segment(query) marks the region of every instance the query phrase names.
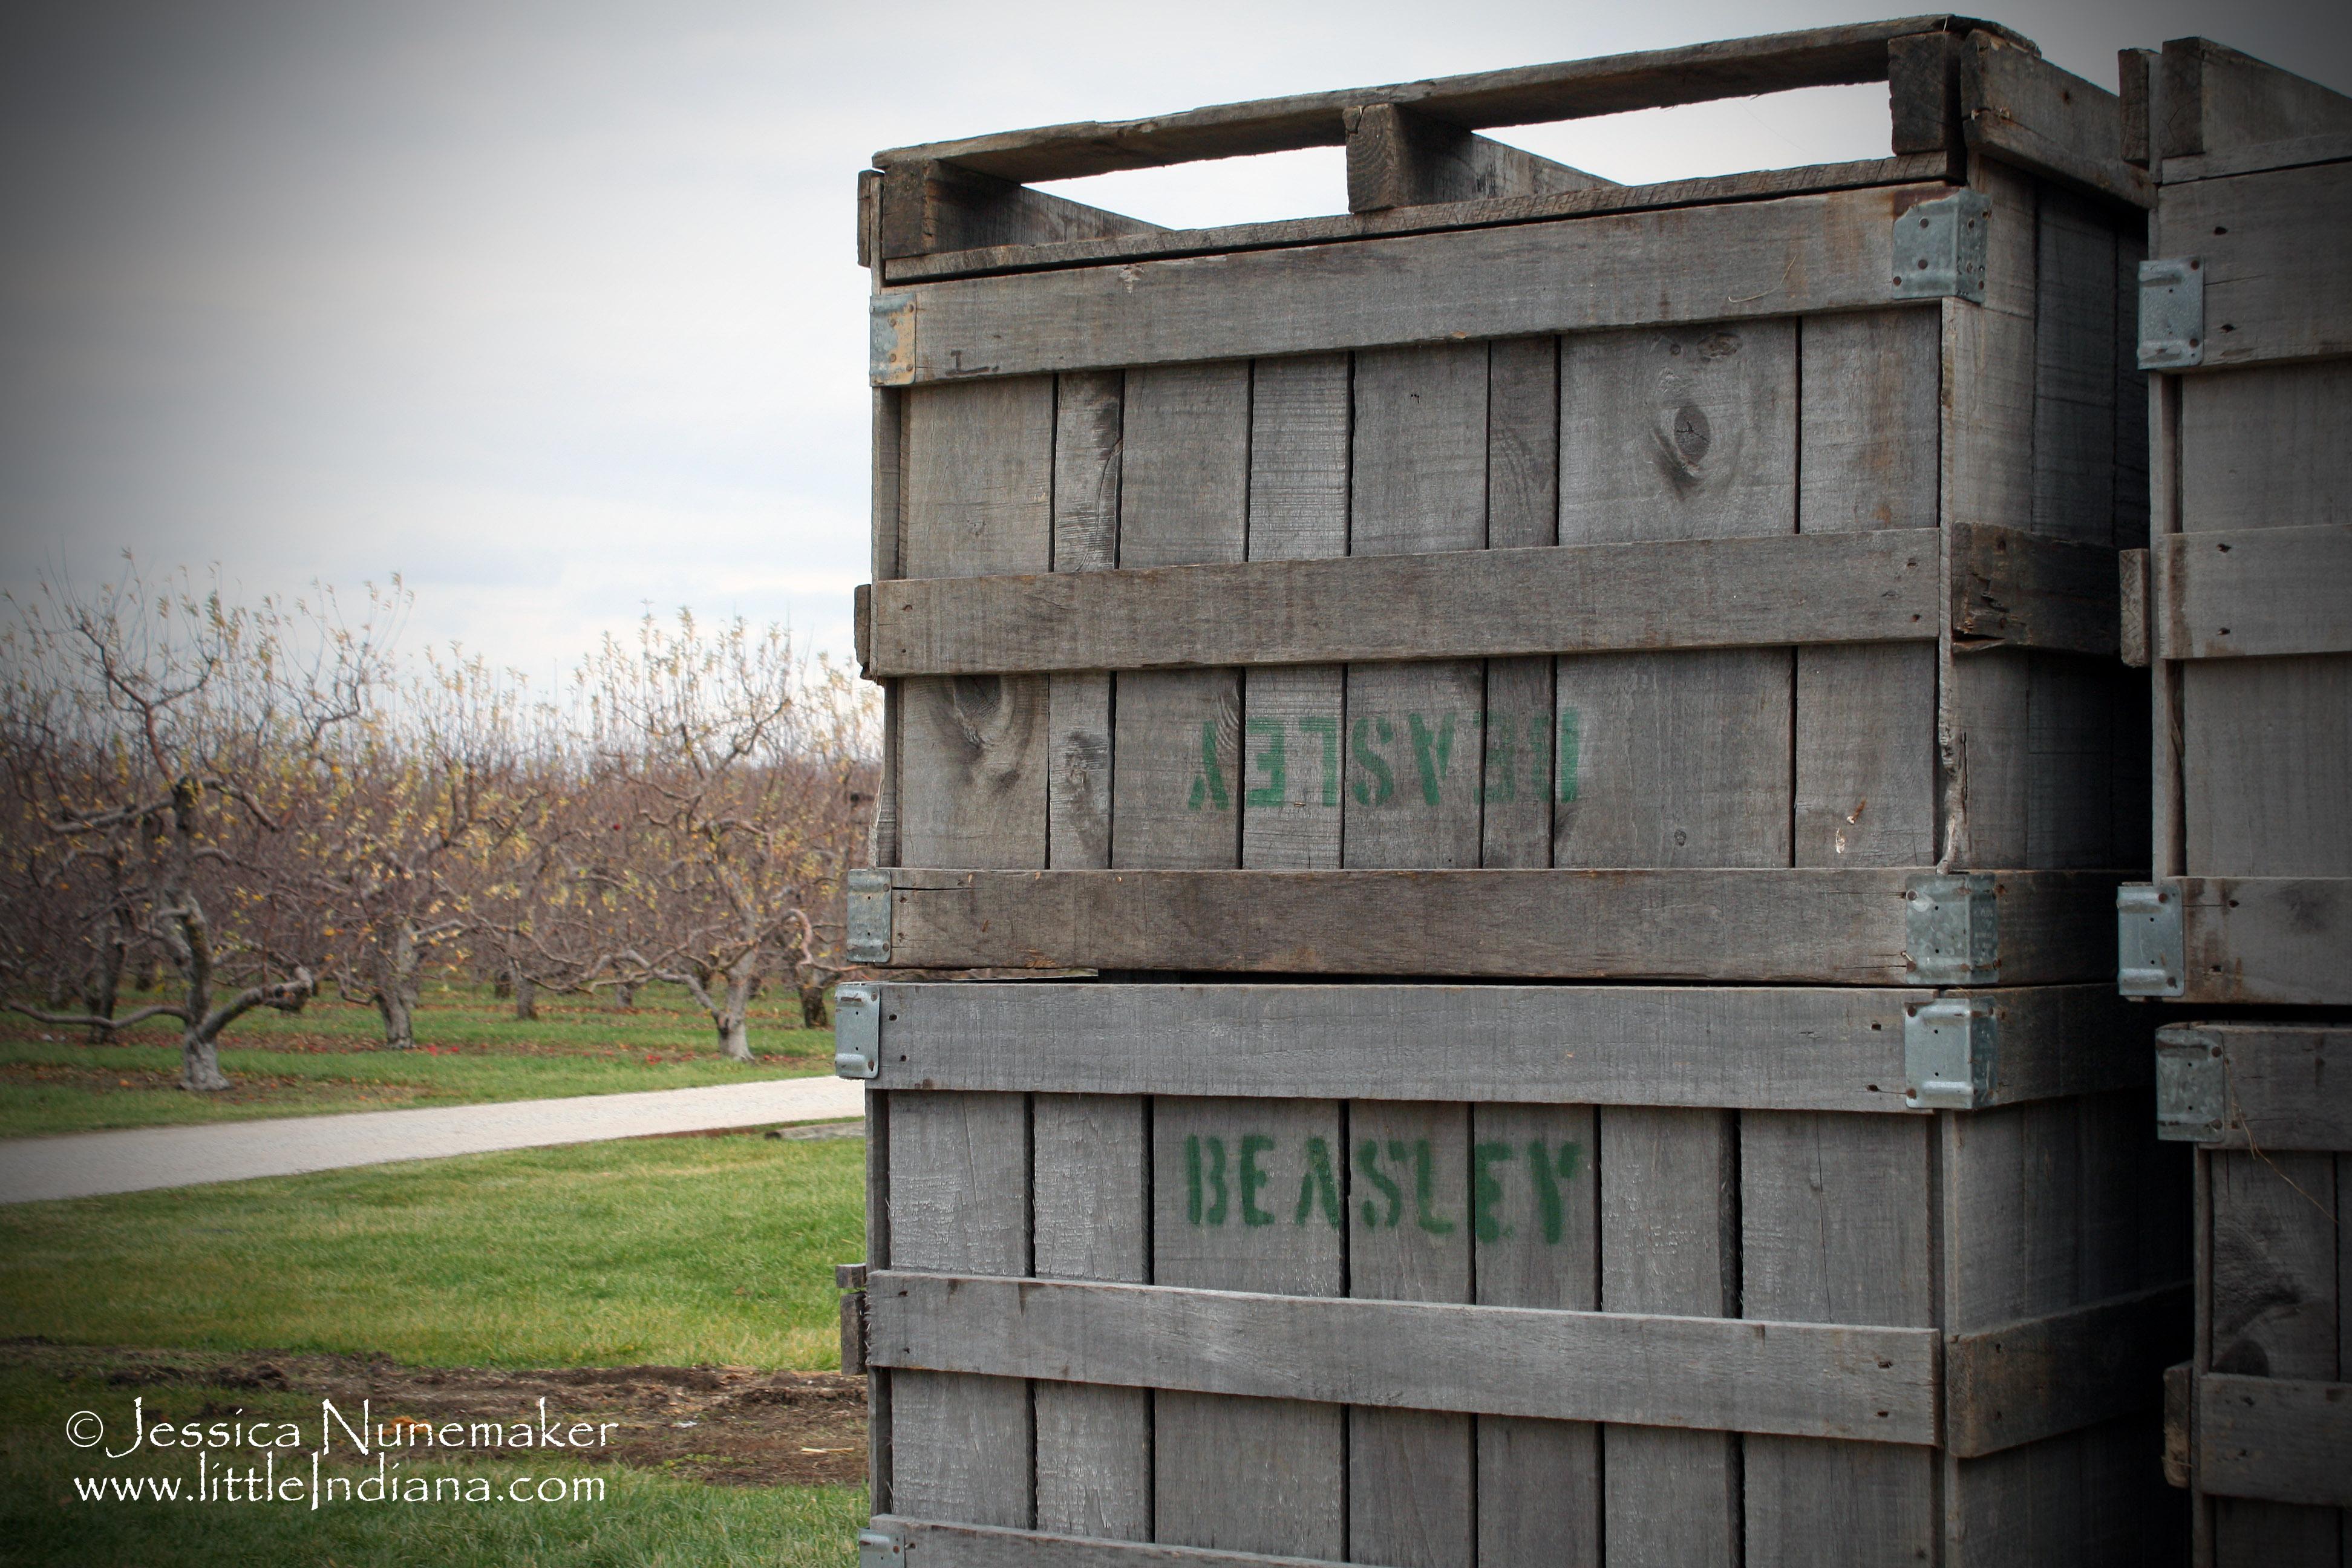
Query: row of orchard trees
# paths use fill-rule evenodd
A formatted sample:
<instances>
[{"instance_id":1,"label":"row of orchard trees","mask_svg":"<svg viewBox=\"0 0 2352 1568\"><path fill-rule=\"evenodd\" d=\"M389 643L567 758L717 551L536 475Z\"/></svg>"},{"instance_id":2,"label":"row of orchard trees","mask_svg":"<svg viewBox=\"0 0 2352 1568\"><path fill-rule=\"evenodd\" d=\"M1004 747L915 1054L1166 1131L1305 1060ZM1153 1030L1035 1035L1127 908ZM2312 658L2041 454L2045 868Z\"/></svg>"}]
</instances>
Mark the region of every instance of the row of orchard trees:
<instances>
[{"instance_id":1,"label":"row of orchard trees","mask_svg":"<svg viewBox=\"0 0 2352 1568\"><path fill-rule=\"evenodd\" d=\"M391 643L407 604L397 585L348 606L331 593L239 605L184 572L157 581L130 568L123 582L84 595L49 589L8 603L0 629L0 994L16 1011L101 1037L159 1016L181 1026L185 1089L226 1088L216 1044L229 1024L257 1006L298 1011L328 986L380 1014L387 1047L411 1047L420 987L436 972L487 976L513 986L526 1014L538 989L629 991L652 980L682 984L709 1015L721 1052L748 1059L747 1005L761 984L795 986L812 1023L840 965L842 880L862 849L877 752L871 700L826 660L800 658L782 628L646 618L631 641L606 637L560 692L535 699L519 679L453 652L398 662Z\"/></svg>"}]
</instances>

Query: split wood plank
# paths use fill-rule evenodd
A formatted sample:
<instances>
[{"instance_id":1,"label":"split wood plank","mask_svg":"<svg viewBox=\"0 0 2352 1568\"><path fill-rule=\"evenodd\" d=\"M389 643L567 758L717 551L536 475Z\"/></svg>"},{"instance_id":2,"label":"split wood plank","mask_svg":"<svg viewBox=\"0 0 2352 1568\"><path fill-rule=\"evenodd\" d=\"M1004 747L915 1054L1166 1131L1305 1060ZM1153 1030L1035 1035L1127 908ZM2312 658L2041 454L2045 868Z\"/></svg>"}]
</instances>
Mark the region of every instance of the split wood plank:
<instances>
[{"instance_id":1,"label":"split wood plank","mask_svg":"<svg viewBox=\"0 0 2352 1568\"><path fill-rule=\"evenodd\" d=\"M2352 652L2352 523L2317 526L2206 531L2164 538L2151 552L2155 608L2156 657L2169 659L2249 658Z\"/></svg>"},{"instance_id":2,"label":"split wood plank","mask_svg":"<svg viewBox=\"0 0 2352 1568\"><path fill-rule=\"evenodd\" d=\"M2163 176L2165 185L2314 164L2338 163L2352 161L2352 132L2336 132L2261 142L2225 152L2187 156L2165 162Z\"/></svg>"},{"instance_id":3,"label":"split wood plank","mask_svg":"<svg viewBox=\"0 0 2352 1568\"><path fill-rule=\"evenodd\" d=\"M1849 533L1676 539L1308 560L1255 559L1245 564L1170 566L1097 573L879 583L871 600L868 673L878 679L910 675L1303 664L1934 639L1940 626L1940 538L1928 527L1899 527ZM2032 641L2053 618L2086 619L2074 551L2005 531L1971 531L1962 552L1969 617L1980 633ZM2112 554L2105 556L2108 615L2114 606Z\"/></svg>"},{"instance_id":4,"label":"split wood plank","mask_svg":"<svg viewBox=\"0 0 2352 1568\"><path fill-rule=\"evenodd\" d=\"M1927 1444L1936 1438L1934 1330L1792 1323L1608 1311L1599 1313L1109 1284L1087 1284L893 1270L868 1278L873 1355L879 1364L1293 1399L1436 1411L1462 1411ZM1360 1347L1378 1342L1392 1352L1375 1368Z\"/></svg>"},{"instance_id":5,"label":"split wood plank","mask_svg":"<svg viewBox=\"0 0 2352 1568\"><path fill-rule=\"evenodd\" d=\"M1941 186L1908 185L1847 191L1774 201L1613 215L1567 221L912 285L876 297L886 325L875 381L893 384L1016 375L1029 373L1295 353L1884 307L1889 300L1894 218L1914 202L1944 195Z\"/></svg>"},{"instance_id":6,"label":"split wood plank","mask_svg":"<svg viewBox=\"0 0 2352 1568\"><path fill-rule=\"evenodd\" d=\"M2206 1494L2317 1507L2352 1508L2352 1385L2332 1381L2210 1374L2198 1380L2198 1485ZM2321 1536L2332 1520L2311 1521Z\"/></svg>"},{"instance_id":7,"label":"split wood plank","mask_svg":"<svg viewBox=\"0 0 2352 1568\"><path fill-rule=\"evenodd\" d=\"M1057 380L1054 468L1054 570L1058 573L1103 572L1118 566L1124 384L1118 373L1076 373ZM1054 674L1049 685L1049 865L1068 868L1102 868L1110 865L1112 766L1111 678L1108 673L1070 671Z\"/></svg>"},{"instance_id":8,"label":"split wood plank","mask_svg":"<svg viewBox=\"0 0 2352 1568\"><path fill-rule=\"evenodd\" d=\"M1942 15L1698 44L1667 49L1229 104L1124 122L1078 122L885 151L874 156L878 166L943 160L1015 182L1055 180L1185 162L1343 143L1345 110L1370 104L1402 104L1473 130L1565 120L1809 87L1885 80L1890 41L1916 33L1985 30L2025 46L2025 40L1994 24Z\"/></svg>"},{"instance_id":9,"label":"split wood plank","mask_svg":"<svg viewBox=\"0 0 2352 1568\"><path fill-rule=\"evenodd\" d=\"M2352 1002L2352 968L2345 961L2352 947L2352 877L2328 878L2185 878L2160 883L2179 904L2183 925L2184 1002L2339 1005Z\"/></svg>"},{"instance_id":10,"label":"split wood plank","mask_svg":"<svg viewBox=\"0 0 2352 1568\"><path fill-rule=\"evenodd\" d=\"M2352 308L2344 287L2347 255L2352 253L2352 163L2336 163L2195 182L2166 188L2153 255L2196 258L2202 274L2205 330L2197 375L2229 367L2278 361L2331 358L2352 354Z\"/></svg>"},{"instance_id":11,"label":"split wood plank","mask_svg":"<svg viewBox=\"0 0 2352 1568\"><path fill-rule=\"evenodd\" d=\"M1385 1100L1451 1100L1490 1105L1654 1105L1905 1114L1905 1013L1932 997L1918 991L1862 988L1384 984L1133 984L1021 983L884 984L879 1086L925 1089ZM2147 1077L2146 1041L2136 1015L2104 984L1967 992L1992 1007L1998 1040L1995 1104L2088 1093L2136 1084Z\"/></svg>"},{"instance_id":12,"label":"split wood plank","mask_svg":"<svg viewBox=\"0 0 2352 1568\"><path fill-rule=\"evenodd\" d=\"M1864 161L1758 171L1634 185L1604 185L1558 194L1493 197L1353 214L1226 226L1117 237L992 247L891 260L885 264L881 279L890 287L950 279L1112 263L1125 263L1667 208L1677 208L1947 179L1952 169L1951 154L1939 151Z\"/></svg>"},{"instance_id":13,"label":"split wood plank","mask_svg":"<svg viewBox=\"0 0 2352 1568\"><path fill-rule=\"evenodd\" d=\"M891 870L892 963L903 967L1068 967L1390 974L1413 972L1475 975L1860 984L1917 984L1906 947L1912 872L1895 868L1676 869L1268 872ZM1984 984L2056 984L2113 974L2112 875L2018 871L1999 883L1998 950ZM1479 941L1431 947L1429 931L1477 931Z\"/></svg>"}]
</instances>

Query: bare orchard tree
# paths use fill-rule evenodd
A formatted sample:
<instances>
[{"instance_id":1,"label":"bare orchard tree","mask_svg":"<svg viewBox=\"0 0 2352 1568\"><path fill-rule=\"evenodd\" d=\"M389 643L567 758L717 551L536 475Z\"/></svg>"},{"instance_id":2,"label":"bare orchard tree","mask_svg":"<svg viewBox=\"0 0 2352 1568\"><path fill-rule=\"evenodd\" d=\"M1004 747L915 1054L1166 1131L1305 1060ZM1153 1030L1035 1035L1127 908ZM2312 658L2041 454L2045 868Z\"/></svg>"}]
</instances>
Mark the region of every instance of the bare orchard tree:
<instances>
[{"instance_id":1,"label":"bare orchard tree","mask_svg":"<svg viewBox=\"0 0 2352 1568\"><path fill-rule=\"evenodd\" d=\"M0 633L0 661L8 669L7 729L11 778L25 823L58 848L59 889L71 891L79 869L95 868L77 915L83 930L121 931L94 944L115 952L91 1005L76 1013L11 999L10 1007L45 1022L110 1034L156 1016L181 1025L184 1089L226 1089L216 1044L226 1026L257 1006L298 1012L315 991L311 968L277 936L303 927L268 879L278 858L263 851L310 786L309 772L340 730L360 720L382 675L382 646L404 601L369 590L360 623L348 623L327 590L314 602L264 599L249 609L226 603L216 582L200 586L184 572L152 584L131 563L123 581L85 598L45 588L28 600L9 599L10 623ZM122 1012L112 1005L129 941L157 945L177 973L176 997Z\"/></svg>"},{"instance_id":2,"label":"bare orchard tree","mask_svg":"<svg viewBox=\"0 0 2352 1568\"><path fill-rule=\"evenodd\" d=\"M829 665L796 662L789 635L779 626L755 629L740 618L714 634L682 611L672 626L645 617L632 644L610 637L578 670L578 711L590 737L614 841L626 851L606 862L604 906L634 918L587 967L616 980L662 979L683 984L711 1018L723 1056L751 1060L747 1010L758 982L823 960L816 925L837 894L856 834L844 773L859 765L865 707Z\"/></svg>"}]
</instances>

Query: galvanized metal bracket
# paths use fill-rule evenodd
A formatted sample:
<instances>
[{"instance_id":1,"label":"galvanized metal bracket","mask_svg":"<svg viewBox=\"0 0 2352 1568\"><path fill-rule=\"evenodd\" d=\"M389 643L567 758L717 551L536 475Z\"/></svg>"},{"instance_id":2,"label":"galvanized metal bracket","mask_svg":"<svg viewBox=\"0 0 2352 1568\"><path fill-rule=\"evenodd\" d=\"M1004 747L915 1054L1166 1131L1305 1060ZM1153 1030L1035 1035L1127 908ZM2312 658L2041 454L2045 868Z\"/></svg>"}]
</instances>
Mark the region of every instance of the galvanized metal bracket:
<instances>
[{"instance_id":1,"label":"galvanized metal bracket","mask_svg":"<svg viewBox=\"0 0 2352 1568\"><path fill-rule=\"evenodd\" d=\"M1985 296L1989 234L1992 214L1990 199L1981 192L1963 191L1948 197L1916 204L1895 219L1893 228L1894 294L1899 298L1958 298L1981 304Z\"/></svg>"},{"instance_id":2,"label":"galvanized metal bracket","mask_svg":"<svg viewBox=\"0 0 2352 1568\"><path fill-rule=\"evenodd\" d=\"M860 1532L857 1538L858 1568L904 1568L908 1544L902 1537L884 1531L868 1530Z\"/></svg>"},{"instance_id":3,"label":"galvanized metal bracket","mask_svg":"<svg viewBox=\"0 0 2352 1568\"><path fill-rule=\"evenodd\" d=\"M855 963L888 964L891 961L891 883L887 872L871 869L851 870L846 879L846 956Z\"/></svg>"},{"instance_id":4,"label":"galvanized metal bracket","mask_svg":"<svg viewBox=\"0 0 2352 1568\"><path fill-rule=\"evenodd\" d=\"M1977 1110L1993 1104L1998 1088L1998 1021L1991 1003L1979 998L1942 998L1907 1008L1905 1025L1906 1105L1916 1110Z\"/></svg>"},{"instance_id":5,"label":"galvanized metal bracket","mask_svg":"<svg viewBox=\"0 0 2352 1568\"><path fill-rule=\"evenodd\" d=\"M2185 943L2179 896L2174 888L2153 884L2124 884L2117 890L2118 992L2126 997L2181 997L2185 989Z\"/></svg>"},{"instance_id":6,"label":"galvanized metal bracket","mask_svg":"<svg viewBox=\"0 0 2352 1568\"><path fill-rule=\"evenodd\" d=\"M1906 959L1911 984L1937 985L1983 985L2000 983L1999 900L1997 878L1990 873L1922 875L1910 879L1906 894Z\"/></svg>"},{"instance_id":7,"label":"galvanized metal bracket","mask_svg":"<svg viewBox=\"0 0 2352 1568\"><path fill-rule=\"evenodd\" d=\"M2148 259L2139 263L2138 367L2144 370L2177 370L2199 366L2203 359L2204 313L2201 265L2198 258Z\"/></svg>"},{"instance_id":8,"label":"galvanized metal bracket","mask_svg":"<svg viewBox=\"0 0 2352 1568\"><path fill-rule=\"evenodd\" d=\"M845 984L836 987L835 998L835 1075L849 1079L872 1079L877 1076L880 1058L880 1003L877 987L864 984Z\"/></svg>"},{"instance_id":9,"label":"galvanized metal bracket","mask_svg":"<svg viewBox=\"0 0 2352 1568\"><path fill-rule=\"evenodd\" d=\"M2223 1131L2227 1104L2227 1066L2223 1045L2218 1033L2195 1026L2168 1026L2156 1032L2157 1131L2159 1140L2205 1142L2219 1139Z\"/></svg>"},{"instance_id":10,"label":"galvanized metal bracket","mask_svg":"<svg viewBox=\"0 0 2352 1568\"><path fill-rule=\"evenodd\" d=\"M870 300L869 380L875 385L902 385L912 382L915 363L916 309L911 293L878 293Z\"/></svg>"}]
</instances>

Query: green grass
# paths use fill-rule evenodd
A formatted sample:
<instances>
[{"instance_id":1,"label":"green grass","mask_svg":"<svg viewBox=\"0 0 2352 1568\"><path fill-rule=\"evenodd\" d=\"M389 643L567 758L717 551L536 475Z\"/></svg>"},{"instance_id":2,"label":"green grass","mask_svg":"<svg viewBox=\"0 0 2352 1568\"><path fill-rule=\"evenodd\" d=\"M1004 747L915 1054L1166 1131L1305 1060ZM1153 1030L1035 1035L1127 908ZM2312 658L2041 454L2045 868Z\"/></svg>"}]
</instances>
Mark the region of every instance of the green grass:
<instances>
[{"instance_id":1,"label":"green grass","mask_svg":"<svg viewBox=\"0 0 2352 1568\"><path fill-rule=\"evenodd\" d=\"M629 1012L578 996L543 998L538 1022L521 1023L484 988L428 987L415 1023L419 1049L384 1051L374 1011L328 998L294 1016L259 1011L236 1022L223 1037L222 1064L237 1087L226 1093L195 1096L172 1087L180 1068L175 1022L162 1018L128 1031L120 1041L89 1046L75 1032L16 1015L0 1015L0 1138L90 1130L697 1087L816 1073L830 1067L830 1033L801 1028L797 997L788 992L761 997L751 1016L752 1065L730 1063L716 1054L714 1033L681 987L647 987Z\"/></svg>"},{"instance_id":2,"label":"green grass","mask_svg":"<svg viewBox=\"0 0 2352 1568\"><path fill-rule=\"evenodd\" d=\"M200 1187L0 1207L0 1335L39 1335L63 1343L373 1353L416 1364L537 1367L708 1363L809 1370L839 1364L834 1264L863 1257L863 1141L777 1141L739 1134L576 1145Z\"/></svg>"},{"instance_id":3,"label":"green grass","mask_svg":"<svg viewBox=\"0 0 2352 1568\"><path fill-rule=\"evenodd\" d=\"M127 1393L90 1378L72 1384L24 1369L0 1369L0 1563L89 1568L246 1568L252 1563L368 1564L375 1568L491 1563L520 1568L714 1568L758 1563L793 1568L845 1568L855 1561L854 1535L866 1516L863 1489L845 1487L712 1487L622 1467L410 1462L407 1475L486 1477L499 1493L517 1476L602 1477L606 1488L603 1502L336 1503L313 1510L303 1503L83 1502L75 1492L74 1478L147 1474L186 1478L193 1456L141 1454L112 1461L64 1441L66 1420L79 1410L97 1410L113 1426L131 1404ZM316 1426L317 1401L247 1390L176 1389L149 1405L173 1418L188 1419L205 1404Z\"/></svg>"}]
</instances>

